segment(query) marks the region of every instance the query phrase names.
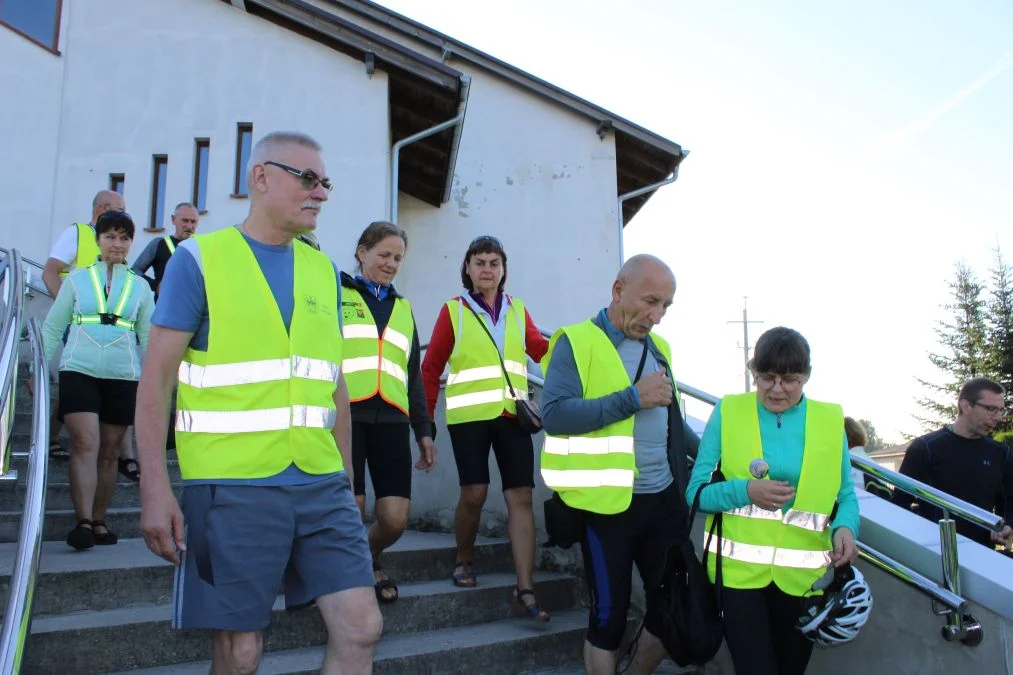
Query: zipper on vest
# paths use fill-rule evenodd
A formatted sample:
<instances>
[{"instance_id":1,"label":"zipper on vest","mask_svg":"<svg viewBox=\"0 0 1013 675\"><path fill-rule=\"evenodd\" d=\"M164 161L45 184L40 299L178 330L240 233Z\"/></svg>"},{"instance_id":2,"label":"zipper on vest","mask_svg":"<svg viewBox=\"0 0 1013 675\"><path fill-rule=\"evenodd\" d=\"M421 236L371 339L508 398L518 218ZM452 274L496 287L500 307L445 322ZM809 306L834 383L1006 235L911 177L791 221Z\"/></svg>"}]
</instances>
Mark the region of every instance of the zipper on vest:
<instances>
[{"instance_id":1,"label":"zipper on vest","mask_svg":"<svg viewBox=\"0 0 1013 675\"><path fill-rule=\"evenodd\" d=\"M782 426L782 413L777 413L776 416L776 421L777 427L779 430Z\"/></svg>"}]
</instances>

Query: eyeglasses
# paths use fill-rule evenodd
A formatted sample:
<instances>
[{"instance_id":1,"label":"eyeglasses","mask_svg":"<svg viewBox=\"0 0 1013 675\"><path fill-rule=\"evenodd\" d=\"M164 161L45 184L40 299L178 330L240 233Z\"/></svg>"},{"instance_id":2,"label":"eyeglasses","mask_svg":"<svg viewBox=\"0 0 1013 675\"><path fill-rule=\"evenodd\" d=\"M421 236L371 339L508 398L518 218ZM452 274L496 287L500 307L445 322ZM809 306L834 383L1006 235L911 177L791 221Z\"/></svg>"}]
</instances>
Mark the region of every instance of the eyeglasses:
<instances>
[{"instance_id":1,"label":"eyeglasses","mask_svg":"<svg viewBox=\"0 0 1013 675\"><path fill-rule=\"evenodd\" d=\"M271 165L279 168L299 178L301 183L301 187L309 192L315 189L318 184L329 192L333 189L333 184L329 178L318 176L313 170L301 170L273 161L265 161L264 165Z\"/></svg>"},{"instance_id":2,"label":"eyeglasses","mask_svg":"<svg viewBox=\"0 0 1013 675\"><path fill-rule=\"evenodd\" d=\"M754 376L756 384L764 389L771 388L779 381L783 389L792 389L801 386L805 378L803 375L796 374L782 375L767 373L761 373Z\"/></svg>"},{"instance_id":3,"label":"eyeglasses","mask_svg":"<svg viewBox=\"0 0 1013 675\"><path fill-rule=\"evenodd\" d=\"M981 407L987 414L998 417L1003 418L1008 414L1008 410L1006 408L995 406L981 404L980 402L974 401L970 402L971 406Z\"/></svg>"},{"instance_id":4,"label":"eyeglasses","mask_svg":"<svg viewBox=\"0 0 1013 675\"><path fill-rule=\"evenodd\" d=\"M484 235L474 238L469 245L470 249L482 243L489 242L501 250L504 248L500 241L496 237L489 235Z\"/></svg>"}]
</instances>

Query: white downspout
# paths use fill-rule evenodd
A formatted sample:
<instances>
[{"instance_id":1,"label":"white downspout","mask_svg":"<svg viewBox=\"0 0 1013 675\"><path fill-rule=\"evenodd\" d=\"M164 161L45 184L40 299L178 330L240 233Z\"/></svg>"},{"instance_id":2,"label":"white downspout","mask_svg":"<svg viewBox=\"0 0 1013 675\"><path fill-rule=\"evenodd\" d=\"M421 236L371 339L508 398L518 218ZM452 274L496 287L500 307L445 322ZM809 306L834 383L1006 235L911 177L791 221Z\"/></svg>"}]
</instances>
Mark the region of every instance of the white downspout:
<instances>
[{"instance_id":1,"label":"white downspout","mask_svg":"<svg viewBox=\"0 0 1013 675\"><path fill-rule=\"evenodd\" d=\"M621 268L625 261L623 237L624 228L623 215L623 205L626 200L640 196L644 194L652 192L666 185L673 183L677 178L682 161L688 156L689 150L683 150L680 158L675 167L671 176L661 181L639 188L636 190L618 196L617 221L619 244L619 264Z\"/></svg>"},{"instance_id":2,"label":"white downspout","mask_svg":"<svg viewBox=\"0 0 1013 675\"><path fill-rule=\"evenodd\" d=\"M442 201L445 203L449 199L450 185L453 179L454 168L456 164L456 157L466 112L471 80L470 76L462 75L460 79L461 86L458 113L454 118L397 141L392 148L390 173L391 177L390 188L390 197L387 218L390 223L398 224L398 205L399 157L401 149L410 144L423 139L452 127L457 126L452 142L448 167L447 187L445 188Z\"/></svg>"}]
</instances>

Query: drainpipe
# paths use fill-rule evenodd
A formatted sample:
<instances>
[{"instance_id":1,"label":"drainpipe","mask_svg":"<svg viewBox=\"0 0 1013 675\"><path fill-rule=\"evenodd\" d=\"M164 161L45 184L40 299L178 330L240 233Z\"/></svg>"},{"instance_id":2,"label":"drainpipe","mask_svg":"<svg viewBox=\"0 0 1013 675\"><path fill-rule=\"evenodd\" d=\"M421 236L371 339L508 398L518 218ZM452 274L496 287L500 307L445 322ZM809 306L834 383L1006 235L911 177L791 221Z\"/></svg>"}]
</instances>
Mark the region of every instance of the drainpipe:
<instances>
[{"instance_id":1,"label":"drainpipe","mask_svg":"<svg viewBox=\"0 0 1013 675\"><path fill-rule=\"evenodd\" d=\"M450 128L456 126L452 142L448 167L447 183L442 198L443 204L449 200L456 161L470 89L471 78L463 74L460 79L460 90L458 111L455 117L437 125L397 141L392 148L391 161L391 189L388 213L388 221L397 224L398 208L399 157L401 149L408 145Z\"/></svg>"},{"instance_id":2,"label":"drainpipe","mask_svg":"<svg viewBox=\"0 0 1013 675\"><path fill-rule=\"evenodd\" d=\"M651 184L630 192L623 194L618 197L618 212L619 262L620 267L625 263L624 252L623 234L624 230L623 213L623 205L626 200L640 196L644 194L652 192L664 186L672 183L677 179L680 166L682 162L689 154L689 150L683 150L672 174L667 178L661 181Z\"/></svg>"}]
</instances>

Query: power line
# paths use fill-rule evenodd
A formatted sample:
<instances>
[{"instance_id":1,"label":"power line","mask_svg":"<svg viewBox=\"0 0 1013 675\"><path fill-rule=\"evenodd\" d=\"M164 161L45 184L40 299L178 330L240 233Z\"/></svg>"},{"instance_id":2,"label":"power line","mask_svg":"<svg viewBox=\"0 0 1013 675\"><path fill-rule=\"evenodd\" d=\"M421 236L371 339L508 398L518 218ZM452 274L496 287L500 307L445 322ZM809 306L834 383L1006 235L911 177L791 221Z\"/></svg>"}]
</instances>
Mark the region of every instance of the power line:
<instances>
[{"instance_id":1,"label":"power line","mask_svg":"<svg viewBox=\"0 0 1013 675\"><path fill-rule=\"evenodd\" d=\"M743 296L743 304L742 319L729 321L726 323L733 324L741 323L743 327L743 338L742 345L744 362L744 376L745 392L751 391L750 382L750 374L748 365L751 346L749 340L748 325L751 323L762 324L763 320L755 320L751 321L748 319L747 296Z\"/></svg>"}]
</instances>

